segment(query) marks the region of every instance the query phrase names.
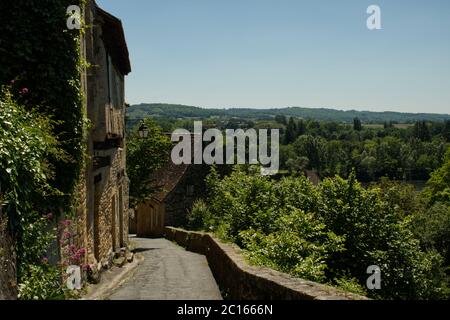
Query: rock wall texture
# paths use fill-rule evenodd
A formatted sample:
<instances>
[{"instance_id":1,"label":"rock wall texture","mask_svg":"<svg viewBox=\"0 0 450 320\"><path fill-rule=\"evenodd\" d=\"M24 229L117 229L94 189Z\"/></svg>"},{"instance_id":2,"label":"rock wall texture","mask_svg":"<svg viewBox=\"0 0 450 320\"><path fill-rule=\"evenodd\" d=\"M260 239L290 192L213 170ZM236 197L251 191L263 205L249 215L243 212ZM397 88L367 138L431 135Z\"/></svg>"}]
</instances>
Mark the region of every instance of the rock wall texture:
<instances>
[{"instance_id":1,"label":"rock wall texture","mask_svg":"<svg viewBox=\"0 0 450 320\"><path fill-rule=\"evenodd\" d=\"M98 203L96 210L96 214L98 219L95 228L98 228L98 256L99 260L108 259L113 251L117 250L124 246L128 241L128 178L123 175L125 165L124 154L123 150L111 149L110 154L112 161L110 166L101 171L102 181L96 185L96 196Z\"/></svg>"},{"instance_id":2,"label":"rock wall texture","mask_svg":"<svg viewBox=\"0 0 450 320\"><path fill-rule=\"evenodd\" d=\"M288 275L268 268L252 266L247 263L241 253L241 251L237 246L221 242L209 233L193 232L166 226L165 231L165 235L167 239L174 241L188 250L194 252L205 255L215 278L224 294L227 299L246 300L367 300L367 298L362 296L346 292L324 285L313 282L300 279Z\"/></svg>"},{"instance_id":3,"label":"rock wall texture","mask_svg":"<svg viewBox=\"0 0 450 320\"><path fill-rule=\"evenodd\" d=\"M17 296L16 271L16 262L14 248L14 244L9 234L7 227L6 220L2 220L1 206L0 209L0 300L15 300Z\"/></svg>"},{"instance_id":4,"label":"rock wall texture","mask_svg":"<svg viewBox=\"0 0 450 320\"><path fill-rule=\"evenodd\" d=\"M77 201L77 235L76 244L87 249L86 263L97 264L99 268L110 265L115 252L126 245L128 241L128 227L129 183L126 171L126 145L124 127L125 106L124 99L124 86L125 72L121 72L121 66L119 57L126 54L120 46L120 36L117 31L122 28L120 22L96 6L94 1L90 0L85 11L86 24L94 27L86 29L81 42L82 55L92 66L82 71L82 82L85 95L86 114L91 124L86 136L86 164L76 193ZM111 42L117 41L117 46L109 44L107 40Z\"/></svg>"}]
</instances>

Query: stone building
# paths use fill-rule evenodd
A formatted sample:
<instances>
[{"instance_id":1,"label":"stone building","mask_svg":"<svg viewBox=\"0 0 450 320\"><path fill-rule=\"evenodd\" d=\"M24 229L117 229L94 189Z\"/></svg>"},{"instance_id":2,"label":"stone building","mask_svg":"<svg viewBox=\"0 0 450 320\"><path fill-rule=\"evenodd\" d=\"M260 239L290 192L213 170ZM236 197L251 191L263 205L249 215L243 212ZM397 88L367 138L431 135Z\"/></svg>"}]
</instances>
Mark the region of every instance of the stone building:
<instances>
[{"instance_id":1,"label":"stone building","mask_svg":"<svg viewBox=\"0 0 450 320\"><path fill-rule=\"evenodd\" d=\"M159 237L163 235L164 226L172 226L177 227L185 225L188 212L190 211L195 200L205 195L205 178L209 171L209 167L205 165L183 164L175 166L170 159L167 164L153 174L152 180L157 191L149 200L139 205L135 210L135 217L130 222L130 232L135 233L140 237Z\"/></svg>"},{"instance_id":2,"label":"stone building","mask_svg":"<svg viewBox=\"0 0 450 320\"><path fill-rule=\"evenodd\" d=\"M22 75L30 86L30 92L35 94L33 103L45 105L48 92L63 92L70 88L69 101L55 99L52 110L41 109L44 116L50 115L60 122L71 120L76 128L64 134L75 139L84 138L84 160L78 177L70 177L71 183L74 178L79 178L74 200L76 213L64 214L70 208L54 208L58 221L51 220L60 227L70 225L70 232L58 232L59 238L48 251L48 261L56 266L58 262L67 262L64 249L73 245L78 248L87 250L79 264L88 264L103 267L111 262L114 252L128 244L128 182L126 165L124 78L131 70L127 46L121 21L98 7L94 0L74 2L85 5L83 12L86 27L82 35L79 48L73 42L80 34L78 30L67 30L62 27L66 25L66 8L71 2L31 1L28 10L21 12L21 18L5 28L11 33L6 35L3 28L0 43L2 53L9 51L9 55L1 54L2 60L11 64L11 68L0 74L2 84L12 85L15 81L16 69L23 70ZM0 299L13 299L17 297L17 265L15 249L16 240L11 234L11 228L4 218L2 202L0 205ZM77 72L82 84L81 93L71 82L72 78L63 79L67 72L60 70L57 57L66 56L71 78ZM13 1L3 1L1 16L15 16L17 4ZM63 13L58 21L42 15L40 9L54 5L58 14ZM39 46L30 48L29 55L19 54L14 50L22 50L25 42L27 48L35 44L34 37ZM82 121L83 112L89 120L89 125L82 127L73 123ZM78 49L86 63L81 71L78 58ZM83 104L72 97L80 94L84 97ZM22 29L24 18L29 20L31 26ZM49 32L36 33L36 24ZM61 51L56 54L46 50L55 50L61 44ZM60 87L55 88L55 80L61 81ZM60 240L68 238L69 245ZM47 74L48 80L44 78L43 74ZM60 117L58 113L67 114ZM41 79L39 83L34 78Z\"/></svg>"},{"instance_id":3,"label":"stone building","mask_svg":"<svg viewBox=\"0 0 450 320\"><path fill-rule=\"evenodd\" d=\"M87 28L82 40L82 53L89 65L82 75L83 87L85 94L85 102L88 119L92 122L87 136L87 147L88 159L86 163L84 175L79 186L78 227L78 245L87 248L86 263L96 264L100 267L110 263L114 253L127 244L128 238L128 195L129 183L126 172L125 116L124 83L124 78L131 70L128 51L123 29L120 20L98 7L94 1L89 1L85 13L85 22L93 28Z\"/></svg>"}]
</instances>

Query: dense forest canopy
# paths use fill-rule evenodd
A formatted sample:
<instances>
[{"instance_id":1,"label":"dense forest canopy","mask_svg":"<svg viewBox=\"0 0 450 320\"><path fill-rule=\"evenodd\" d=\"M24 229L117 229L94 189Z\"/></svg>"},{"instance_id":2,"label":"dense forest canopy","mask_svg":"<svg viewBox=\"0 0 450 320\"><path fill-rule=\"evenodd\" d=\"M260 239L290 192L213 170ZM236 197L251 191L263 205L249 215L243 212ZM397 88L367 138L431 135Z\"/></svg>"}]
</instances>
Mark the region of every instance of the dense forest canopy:
<instances>
[{"instance_id":1,"label":"dense forest canopy","mask_svg":"<svg viewBox=\"0 0 450 320\"><path fill-rule=\"evenodd\" d=\"M432 172L442 165L443 157L450 141L450 120L438 121L427 121L421 120L408 124L391 121L368 124L356 117L348 123L343 122L308 119L278 115L270 119L256 119L233 117L213 117L205 115L205 118L183 118L168 116L151 116L165 133L169 133L178 128L183 128L192 131L194 120L202 120L203 128L234 129L280 129L280 154L281 174L297 175L302 173L306 170L315 170L322 178L337 175L346 178L354 169L358 180L366 182L377 181L382 177L386 177L397 180L428 180ZM135 126L137 118L129 117L127 127Z\"/></svg>"}]
</instances>

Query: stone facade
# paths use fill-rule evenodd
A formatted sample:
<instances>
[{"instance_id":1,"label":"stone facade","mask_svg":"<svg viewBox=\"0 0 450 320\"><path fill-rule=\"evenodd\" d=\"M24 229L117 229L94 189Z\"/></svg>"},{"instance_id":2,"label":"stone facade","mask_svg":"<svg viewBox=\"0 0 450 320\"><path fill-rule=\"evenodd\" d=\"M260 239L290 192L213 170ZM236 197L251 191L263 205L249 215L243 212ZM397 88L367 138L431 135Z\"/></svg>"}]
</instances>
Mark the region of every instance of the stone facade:
<instances>
[{"instance_id":1,"label":"stone facade","mask_svg":"<svg viewBox=\"0 0 450 320\"><path fill-rule=\"evenodd\" d=\"M89 1L85 13L86 26L91 24L92 28L87 28L81 43L83 56L89 65L82 76L82 80L85 97L86 112L91 125L86 137L87 151L87 157L78 188L77 201L78 205L77 216L78 238L78 245L87 248L86 262L101 267L107 266L111 263L114 253L127 245L128 239L128 195L129 183L126 170L125 118L124 78L131 70L124 34L120 20L99 8L94 1Z\"/></svg>"},{"instance_id":2,"label":"stone facade","mask_svg":"<svg viewBox=\"0 0 450 320\"><path fill-rule=\"evenodd\" d=\"M0 205L0 300L8 300L15 299L17 295L16 265L16 261L13 238L12 239L8 230L7 222L2 214Z\"/></svg>"}]
</instances>

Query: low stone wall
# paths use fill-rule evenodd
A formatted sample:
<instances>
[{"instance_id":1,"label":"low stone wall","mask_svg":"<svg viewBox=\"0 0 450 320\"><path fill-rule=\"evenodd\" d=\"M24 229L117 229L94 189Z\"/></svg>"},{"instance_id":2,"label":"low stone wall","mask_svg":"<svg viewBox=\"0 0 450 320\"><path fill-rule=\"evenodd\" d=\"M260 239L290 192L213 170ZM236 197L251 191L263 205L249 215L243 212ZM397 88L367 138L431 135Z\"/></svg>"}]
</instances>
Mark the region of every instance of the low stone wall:
<instances>
[{"instance_id":1,"label":"low stone wall","mask_svg":"<svg viewBox=\"0 0 450 320\"><path fill-rule=\"evenodd\" d=\"M313 282L295 278L286 274L268 268L249 265L245 260L239 248L235 245L223 243L210 234L199 232L193 232L171 227L165 227L165 235L168 240L174 241L189 251L205 255L215 278L224 294L226 299L245 300L365 300L368 298L361 296L346 292L324 285Z\"/></svg>"}]
</instances>

